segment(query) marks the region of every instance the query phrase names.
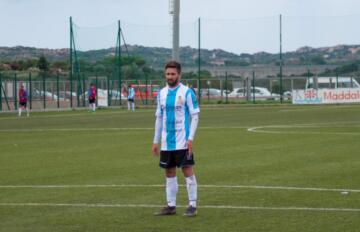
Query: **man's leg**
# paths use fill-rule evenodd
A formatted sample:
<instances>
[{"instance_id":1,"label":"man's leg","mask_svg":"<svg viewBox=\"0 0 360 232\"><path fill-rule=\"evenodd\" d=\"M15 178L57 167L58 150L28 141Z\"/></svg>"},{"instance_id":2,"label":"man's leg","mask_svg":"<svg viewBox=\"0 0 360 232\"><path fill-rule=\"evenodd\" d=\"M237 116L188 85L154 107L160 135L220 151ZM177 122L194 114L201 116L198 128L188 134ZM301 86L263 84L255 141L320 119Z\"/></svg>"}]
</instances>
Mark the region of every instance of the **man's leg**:
<instances>
[{"instance_id":1,"label":"man's leg","mask_svg":"<svg viewBox=\"0 0 360 232\"><path fill-rule=\"evenodd\" d=\"M166 184L166 194L167 206L163 208L160 212L159 212L154 215L172 215L176 214L176 197L178 190L178 184L176 174L176 168L167 168L166 170L165 168Z\"/></svg>"},{"instance_id":2,"label":"man's leg","mask_svg":"<svg viewBox=\"0 0 360 232\"><path fill-rule=\"evenodd\" d=\"M135 103L134 102L130 103L132 104L132 111L135 111Z\"/></svg>"},{"instance_id":3,"label":"man's leg","mask_svg":"<svg viewBox=\"0 0 360 232\"><path fill-rule=\"evenodd\" d=\"M197 204L197 183L196 178L194 174L193 170L191 166L186 167L182 168L183 173L186 180L186 184L188 195L189 202L189 206L184 215L187 216L195 216L197 212L196 210Z\"/></svg>"},{"instance_id":4,"label":"man's leg","mask_svg":"<svg viewBox=\"0 0 360 232\"><path fill-rule=\"evenodd\" d=\"M128 107L128 111L130 111L130 101L127 102Z\"/></svg>"},{"instance_id":5,"label":"man's leg","mask_svg":"<svg viewBox=\"0 0 360 232\"><path fill-rule=\"evenodd\" d=\"M18 111L18 115L20 118L22 111L22 106L19 106Z\"/></svg>"},{"instance_id":6,"label":"man's leg","mask_svg":"<svg viewBox=\"0 0 360 232\"><path fill-rule=\"evenodd\" d=\"M176 198L178 190L178 183L176 175L176 168L167 168L169 169L165 169L166 181L166 197L168 206L173 207L177 206L176 205Z\"/></svg>"},{"instance_id":7,"label":"man's leg","mask_svg":"<svg viewBox=\"0 0 360 232\"><path fill-rule=\"evenodd\" d=\"M25 108L27 113L27 117L29 117L29 112L30 114L29 109L29 107L27 105L26 108Z\"/></svg>"},{"instance_id":8,"label":"man's leg","mask_svg":"<svg viewBox=\"0 0 360 232\"><path fill-rule=\"evenodd\" d=\"M191 166L189 167L185 167L182 169L186 182L187 189L189 201L189 205L195 207L196 209L197 197L197 183L195 175Z\"/></svg>"}]
</instances>

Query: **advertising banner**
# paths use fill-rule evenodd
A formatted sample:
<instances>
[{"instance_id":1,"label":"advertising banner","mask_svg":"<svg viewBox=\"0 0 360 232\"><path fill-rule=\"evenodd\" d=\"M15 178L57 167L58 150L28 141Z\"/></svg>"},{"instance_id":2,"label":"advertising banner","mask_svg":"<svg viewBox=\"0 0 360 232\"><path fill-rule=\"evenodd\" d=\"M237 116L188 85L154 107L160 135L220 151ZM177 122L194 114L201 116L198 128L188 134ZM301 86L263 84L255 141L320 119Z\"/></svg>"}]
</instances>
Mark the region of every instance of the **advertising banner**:
<instances>
[{"instance_id":1,"label":"advertising banner","mask_svg":"<svg viewBox=\"0 0 360 232\"><path fill-rule=\"evenodd\" d=\"M355 103L360 102L360 88L339 88L337 89L317 89L295 90L292 91L292 104L326 104L349 103Z\"/></svg>"}]
</instances>

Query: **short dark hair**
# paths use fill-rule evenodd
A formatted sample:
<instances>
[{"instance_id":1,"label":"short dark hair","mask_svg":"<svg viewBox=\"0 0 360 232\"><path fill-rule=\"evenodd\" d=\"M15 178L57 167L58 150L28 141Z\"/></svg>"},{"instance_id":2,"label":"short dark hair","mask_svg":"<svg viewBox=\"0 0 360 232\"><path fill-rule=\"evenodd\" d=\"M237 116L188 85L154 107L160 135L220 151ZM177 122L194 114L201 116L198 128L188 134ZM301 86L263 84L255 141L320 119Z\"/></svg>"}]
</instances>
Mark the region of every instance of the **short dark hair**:
<instances>
[{"instance_id":1,"label":"short dark hair","mask_svg":"<svg viewBox=\"0 0 360 232\"><path fill-rule=\"evenodd\" d=\"M179 74L180 72L181 74L181 64L179 62L172 60L173 61L169 61L165 66L165 70L168 68L176 68Z\"/></svg>"}]
</instances>

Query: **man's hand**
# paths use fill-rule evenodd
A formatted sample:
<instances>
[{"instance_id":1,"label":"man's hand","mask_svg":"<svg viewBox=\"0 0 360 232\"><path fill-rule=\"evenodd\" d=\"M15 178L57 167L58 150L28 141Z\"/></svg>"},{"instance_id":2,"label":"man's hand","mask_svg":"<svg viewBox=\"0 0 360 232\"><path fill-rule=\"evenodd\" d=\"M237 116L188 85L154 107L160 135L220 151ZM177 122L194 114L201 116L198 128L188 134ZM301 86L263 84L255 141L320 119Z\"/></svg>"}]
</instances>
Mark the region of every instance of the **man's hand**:
<instances>
[{"instance_id":1,"label":"man's hand","mask_svg":"<svg viewBox=\"0 0 360 232\"><path fill-rule=\"evenodd\" d=\"M153 144L152 147L152 152L154 156L159 156L159 151L158 144Z\"/></svg>"},{"instance_id":2,"label":"man's hand","mask_svg":"<svg viewBox=\"0 0 360 232\"><path fill-rule=\"evenodd\" d=\"M187 143L188 152L191 156L193 152L193 144L192 140L188 140Z\"/></svg>"}]
</instances>

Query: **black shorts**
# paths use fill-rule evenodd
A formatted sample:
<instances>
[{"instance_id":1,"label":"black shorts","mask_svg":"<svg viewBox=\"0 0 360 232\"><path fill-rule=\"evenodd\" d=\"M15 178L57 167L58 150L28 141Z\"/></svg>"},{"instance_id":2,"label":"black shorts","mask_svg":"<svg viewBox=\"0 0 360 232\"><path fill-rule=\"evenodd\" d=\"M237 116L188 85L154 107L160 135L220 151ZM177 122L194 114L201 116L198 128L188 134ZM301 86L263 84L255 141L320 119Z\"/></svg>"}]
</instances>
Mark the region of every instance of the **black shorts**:
<instances>
[{"instance_id":1,"label":"black shorts","mask_svg":"<svg viewBox=\"0 0 360 232\"><path fill-rule=\"evenodd\" d=\"M128 99L129 102L134 102L134 99Z\"/></svg>"},{"instance_id":2,"label":"black shorts","mask_svg":"<svg viewBox=\"0 0 360 232\"><path fill-rule=\"evenodd\" d=\"M95 103L96 99L92 98L90 99L89 97L89 103L91 104Z\"/></svg>"},{"instance_id":3,"label":"black shorts","mask_svg":"<svg viewBox=\"0 0 360 232\"><path fill-rule=\"evenodd\" d=\"M164 151L160 151L160 160L159 167L167 169L176 167L181 168L195 165L194 157L194 154L190 155L189 154L187 149L183 149L185 150Z\"/></svg>"},{"instance_id":4,"label":"black shorts","mask_svg":"<svg viewBox=\"0 0 360 232\"><path fill-rule=\"evenodd\" d=\"M23 107L27 107L27 102L19 102L20 106Z\"/></svg>"}]
</instances>

